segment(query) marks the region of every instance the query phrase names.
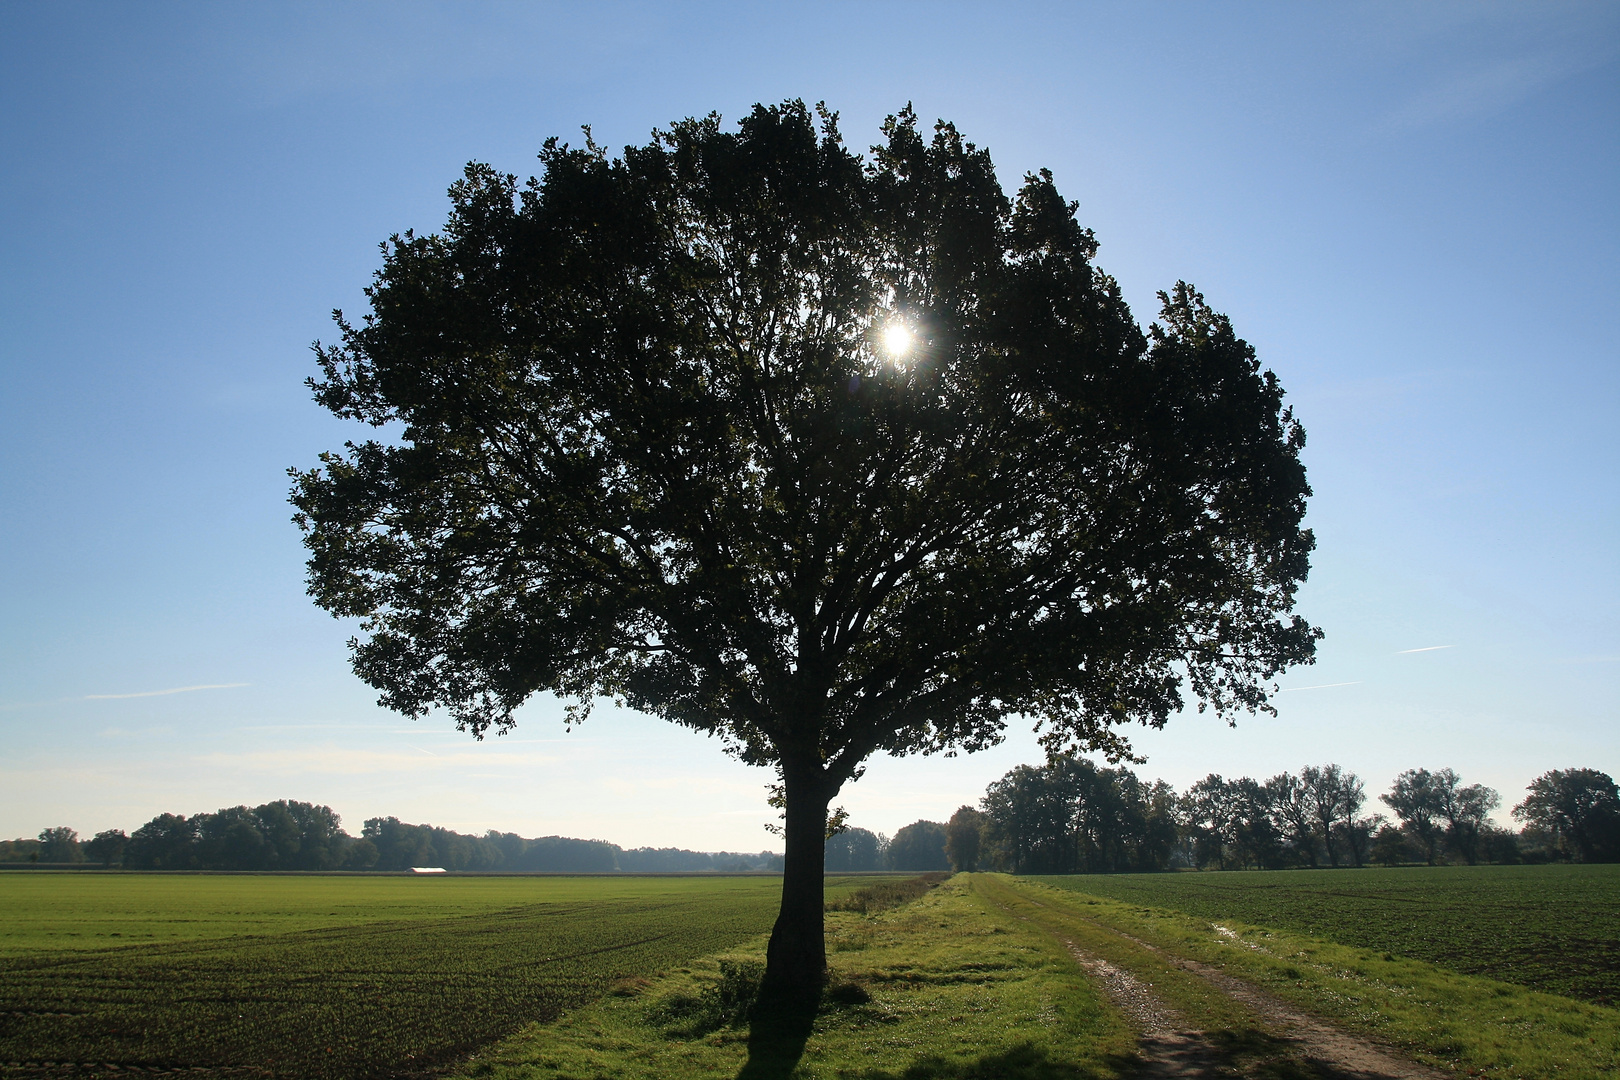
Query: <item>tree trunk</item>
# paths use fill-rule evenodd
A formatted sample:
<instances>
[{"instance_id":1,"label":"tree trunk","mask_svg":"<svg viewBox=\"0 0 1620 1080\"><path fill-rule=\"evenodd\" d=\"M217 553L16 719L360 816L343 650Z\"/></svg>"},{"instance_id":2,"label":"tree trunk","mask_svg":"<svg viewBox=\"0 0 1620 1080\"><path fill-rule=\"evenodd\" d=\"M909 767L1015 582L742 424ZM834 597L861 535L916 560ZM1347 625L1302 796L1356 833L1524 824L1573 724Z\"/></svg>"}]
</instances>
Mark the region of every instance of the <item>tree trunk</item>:
<instances>
[{"instance_id":1,"label":"tree trunk","mask_svg":"<svg viewBox=\"0 0 1620 1080\"><path fill-rule=\"evenodd\" d=\"M761 987L760 1006L770 1009L813 1008L826 981L826 959L824 931L824 872L827 808L834 793L819 765L794 767L784 762L785 857L781 907L768 945L766 970Z\"/></svg>"}]
</instances>

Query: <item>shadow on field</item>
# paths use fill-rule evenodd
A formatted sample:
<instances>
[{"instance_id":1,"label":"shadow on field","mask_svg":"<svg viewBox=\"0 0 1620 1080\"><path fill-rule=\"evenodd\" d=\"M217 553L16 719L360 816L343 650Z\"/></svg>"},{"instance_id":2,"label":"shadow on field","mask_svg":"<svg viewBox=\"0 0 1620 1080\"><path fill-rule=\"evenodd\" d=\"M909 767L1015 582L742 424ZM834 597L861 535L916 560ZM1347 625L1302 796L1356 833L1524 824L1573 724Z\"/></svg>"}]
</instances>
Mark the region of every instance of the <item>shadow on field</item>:
<instances>
[{"instance_id":1,"label":"shadow on field","mask_svg":"<svg viewBox=\"0 0 1620 1080\"><path fill-rule=\"evenodd\" d=\"M812 1002L807 1005L784 1003L773 1007L758 1005L750 1026L748 1044L748 1058L735 1080L785 1080L793 1073L813 1029L820 1002Z\"/></svg>"},{"instance_id":2,"label":"shadow on field","mask_svg":"<svg viewBox=\"0 0 1620 1080\"><path fill-rule=\"evenodd\" d=\"M1095 1080L1100 1075L1092 1069L1052 1057L1043 1049L1027 1043L1002 1052L985 1055L969 1063L955 1062L930 1055L919 1059L900 1072L874 1070L858 1074L862 1080Z\"/></svg>"},{"instance_id":3,"label":"shadow on field","mask_svg":"<svg viewBox=\"0 0 1620 1080\"><path fill-rule=\"evenodd\" d=\"M920 1058L900 1072L877 1069L852 1075L864 1080L1097 1080L1100 1074L1094 1070L1051 1057L1044 1049L1025 1044L1003 1052L984 1055L974 1061L963 1063L931 1055ZM748 1060L735 1080L786 1080L794 1073L814 1023L814 1014L776 1016L766 1023L756 1022L750 1031ZM1136 1062L1122 1060L1116 1064L1128 1069Z\"/></svg>"}]
</instances>

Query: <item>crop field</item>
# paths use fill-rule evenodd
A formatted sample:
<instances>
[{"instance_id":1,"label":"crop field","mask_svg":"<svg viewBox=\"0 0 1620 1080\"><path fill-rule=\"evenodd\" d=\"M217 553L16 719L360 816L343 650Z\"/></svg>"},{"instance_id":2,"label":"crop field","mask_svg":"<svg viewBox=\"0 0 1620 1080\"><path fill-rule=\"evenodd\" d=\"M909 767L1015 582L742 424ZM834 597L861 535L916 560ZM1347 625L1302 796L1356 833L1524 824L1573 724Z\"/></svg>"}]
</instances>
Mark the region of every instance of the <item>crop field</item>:
<instances>
[{"instance_id":1,"label":"crop field","mask_svg":"<svg viewBox=\"0 0 1620 1080\"><path fill-rule=\"evenodd\" d=\"M1620 1001L1620 865L1501 866L1067 876L1034 878L1057 887L1133 903L1181 911L1205 919L1229 919L1423 961L1464 974L1481 975L1610 1007Z\"/></svg>"},{"instance_id":2,"label":"crop field","mask_svg":"<svg viewBox=\"0 0 1620 1080\"><path fill-rule=\"evenodd\" d=\"M781 879L768 877L705 878L382 878L37 873L0 874L0 1074L33 1075L44 1062L80 1063L80 1076L114 1075L109 1068L192 1069L192 1074L359 1078L428 1069L522 1026L597 997L619 980L657 971L761 934L775 917Z\"/></svg>"},{"instance_id":3,"label":"crop field","mask_svg":"<svg viewBox=\"0 0 1620 1080\"><path fill-rule=\"evenodd\" d=\"M1143 1019L1094 976L1098 962L1131 974L1152 1006L1198 1036L1222 1075L1271 1080L1318 1075L1288 1024L1219 980L1228 976L1349 1033L1448 1071L1508 1080L1597 1080L1620 1074L1620 1013L1609 1002L1620 895L1620 867L1527 867L1015 878L993 874L898 879L851 875L829 879L828 929L834 985L811 1033L779 1071L758 1072L738 993L757 974L780 888L780 877L435 877L0 873L0 1078L186 1073L195 1077L400 1078L444 1075L515 1080L590 1080L606 1076L669 1080L734 1074L894 1080L901 1077L1120 1078L1136 1072Z\"/></svg>"}]
</instances>

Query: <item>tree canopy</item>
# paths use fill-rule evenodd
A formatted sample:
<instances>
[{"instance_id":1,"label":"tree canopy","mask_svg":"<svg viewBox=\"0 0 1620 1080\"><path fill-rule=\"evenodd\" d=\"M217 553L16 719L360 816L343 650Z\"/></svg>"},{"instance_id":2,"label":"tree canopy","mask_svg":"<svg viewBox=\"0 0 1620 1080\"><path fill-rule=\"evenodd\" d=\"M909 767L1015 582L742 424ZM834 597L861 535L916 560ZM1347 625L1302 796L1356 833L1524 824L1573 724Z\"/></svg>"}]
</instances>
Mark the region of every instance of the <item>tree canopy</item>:
<instances>
[{"instance_id":1,"label":"tree canopy","mask_svg":"<svg viewBox=\"0 0 1620 1080\"><path fill-rule=\"evenodd\" d=\"M732 131L715 116L678 122L613 159L596 145L545 144L541 176L525 182L475 163L454 186L445 229L390 239L360 323L339 318L341 341L318 347L317 402L380 433L293 475L313 598L332 613L362 620L352 664L389 707L414 717L442 707L473 734L509 728L519 704L541 691L575 699L575 721L602 695L717 737L742 761L776 768L783 784L787 857L784 906L769 953L766 989L820 979L822 854L828 802L872 754L975 750L998 740L1009 715L1032 719L1050 750L1130 754L1122 724L1162 725L1192 697L1221 716L1264 708L1278 672L1311 659L1319 632L1290 611L1310 555L1301 431L1251 347L1186 283L1163 295L1159 321L1142 330L1110 277L1092 265L1098 243L1043 171L1006 196L988 154L942 122L926 137L909 108L888 121L868 158L846 149L833 114L792 103L755 109Z\"/></svg>"},{"instance_id":2,"label":"tree canopy","mask_svg":"<svg viewBox=\"0 0 1620 1080\"><path fill-rule=\"evenodd\" d=\"M1620 789L1609 775L1597 769L1550 770L1533 780L1525 801L1512 808L1513 817L1551 836L1557 849L1566 856L1584 861L1620 861Z\"/></svg>"}]
</instances>

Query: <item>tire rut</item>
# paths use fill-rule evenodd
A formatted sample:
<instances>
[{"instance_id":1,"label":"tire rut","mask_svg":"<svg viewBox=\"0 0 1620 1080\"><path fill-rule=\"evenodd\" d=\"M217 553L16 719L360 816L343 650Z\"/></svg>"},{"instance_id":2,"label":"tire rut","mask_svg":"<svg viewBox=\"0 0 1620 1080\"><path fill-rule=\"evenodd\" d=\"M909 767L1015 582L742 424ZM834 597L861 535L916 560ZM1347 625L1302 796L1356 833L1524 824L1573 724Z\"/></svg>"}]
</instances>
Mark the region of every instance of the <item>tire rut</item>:
<instances>
[{"instance_id":1,"label":"tire rut","mask_svg":"<svg viewBox=\"0 0 1620 1080\"><path fill-rule=\"evenodd\" d=\"M1139 938L1078 913L1065 913L1159 956L1170 965L1201 978L1223 994L1254 1012L1281 1041L1292 1046L1322 1080L1443 1080L1448 1074L1399 1056L1397 1052L1307 1014L1247 982L1210 965L1177 956ZM1044 931L1063 944L1114 1005L1141 1031L1138 1050L1144 1064L1140 1076L1154 1080L1231 1075L1222 1065L1222 1056L1204 1031L1193 1029L1181 1014L1152 991L1151 985L1025 916L1017 915L992 899L1002 911ZM1043 909L1051 906L1026 897L1027 901Z\"/></svg>"},{"instance_id":2,"label":"tire rut","mask_svg":"<svg viewBox=\"0 0 1620 1080\"><path fill-rule=\"evenodd\" d=\"M1132 974L1082 949L1072 941L1058 936L1059 940L1117 1008L1126 1015L1139 1030L1138 1054L1142 1061L1141 1077L1159 1080L1216 1075L1221 1055L1204 1033L1187 1024L1184 1016L1152 992L1150 986Z\"/></svg>"}]
</instances>

